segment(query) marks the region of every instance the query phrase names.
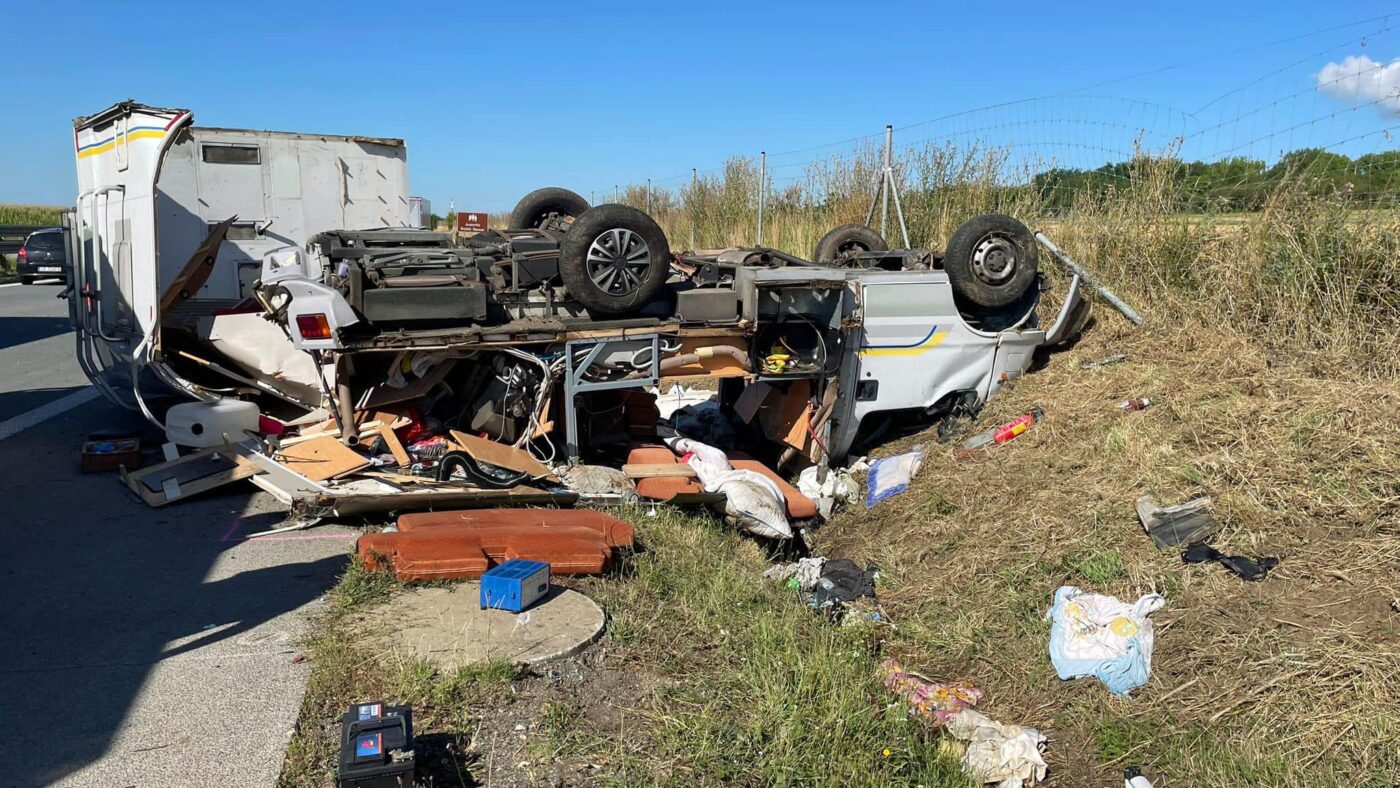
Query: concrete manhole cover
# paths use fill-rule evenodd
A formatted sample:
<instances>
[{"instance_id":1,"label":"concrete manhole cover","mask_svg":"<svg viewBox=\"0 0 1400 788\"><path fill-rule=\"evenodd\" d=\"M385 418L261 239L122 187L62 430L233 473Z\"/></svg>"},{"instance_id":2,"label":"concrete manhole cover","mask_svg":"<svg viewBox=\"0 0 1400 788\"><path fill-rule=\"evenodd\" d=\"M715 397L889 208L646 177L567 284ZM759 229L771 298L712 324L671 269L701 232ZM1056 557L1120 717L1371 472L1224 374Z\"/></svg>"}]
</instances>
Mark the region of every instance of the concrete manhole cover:
<instances>
[{"instance_id":1,"label":"concrete manhole cover","mask_svg":"<svg viewBox=\"0 0 1400 788\"><path fill-rule=\"evenodd\" d=\"M544 600L521 614L479 608L479 583L463 582L450 587L420 588L394 595L389 601L364 611L355 618L356 628L365 633L367 643L375 652L387 652L407 658L424 658L446 670L494 661L531 665L575 655L600 636L605 626L605 615L598 605L580 593L553 586Z\"/></svg>"}]
</instances>

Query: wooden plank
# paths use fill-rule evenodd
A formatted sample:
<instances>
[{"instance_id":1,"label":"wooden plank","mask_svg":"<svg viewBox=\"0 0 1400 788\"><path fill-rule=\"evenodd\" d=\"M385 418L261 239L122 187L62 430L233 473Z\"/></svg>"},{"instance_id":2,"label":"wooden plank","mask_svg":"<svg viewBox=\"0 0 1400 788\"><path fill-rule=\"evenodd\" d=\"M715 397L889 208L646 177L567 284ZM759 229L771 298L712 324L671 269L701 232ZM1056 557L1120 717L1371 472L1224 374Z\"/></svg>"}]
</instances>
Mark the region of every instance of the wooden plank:
<instances>
[{"instance_id":1,"label":"wooden plank","mask_svg":"<svg viewBox=\"0 0 1400 788\"><path fill-rule=\"evenodd\" d=\"M368 459L340 443L336 436L324 435L289 447L285 445L279 448L277 459L293 471L312 481L323 481L350 473L370 466Z\"/></svg>"},{"instance_id":2,"label":"wooden plank","mask_svg":"<svg viewBox=\"0 0 1400 788\"><path fill-rule=\"evenodd\" d=\"M412 458L407 451L388 423L380 422L378 432L399 465L405 467L412 465Z\"/></svg>"},{"instance_id":3,"label":"wooden plank","mask_svg":"<svg viewBox=\"0 0 1400 788\"><path fill-rule=\"evenodd\" d=\"M121 471L121 480L150 506L157 507L221 486L253 476L258 470L257 466L224 447L209 447L175 459L133 472Z\"/></svg>"},{"instance_id":4,"label":"wooden plank","mask_svg":"<svg viewBox=\"0 0 1400 788\"><path fill-rule=\"evenodd\" d=\"M516 448L454 430L449 430L454 442L473 458L492 465L521 473L527 474L532 478L559 481L552 471L526 452Z\"/></svg>"},{"instance_id":5,"label":"wooden plank","mask_svg":"<svg viewBox=\"0 0 1400 788\"><path fill-rule=\"evenodd\" d=\"M213 227L177 275L161 298L160 309L162 316L167 315L178 305L193 297L206 282L211 274L218 255L218 251L230 227L238 217L234 216L221 222Z\"/></svg>"},{"instance_id":6,"label":"wooden plank","mask_svg":"<svg viewBox=\"0 0 1400 788\"><path fill-rule=\"evenodd\" d=\"M632 479L638 479L670 477L696 478L698 473L687 463L658 463L656 464L627 464L622 467L624 474Z\"/></svg>"}]
</instances>

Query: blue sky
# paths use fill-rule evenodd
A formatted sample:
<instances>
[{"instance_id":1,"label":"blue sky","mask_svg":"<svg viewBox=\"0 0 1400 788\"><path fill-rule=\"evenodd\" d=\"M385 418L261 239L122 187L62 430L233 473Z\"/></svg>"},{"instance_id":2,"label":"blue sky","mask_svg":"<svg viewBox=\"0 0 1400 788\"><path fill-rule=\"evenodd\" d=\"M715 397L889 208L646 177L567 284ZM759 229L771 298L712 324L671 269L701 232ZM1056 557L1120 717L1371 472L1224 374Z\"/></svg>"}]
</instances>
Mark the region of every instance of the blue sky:
<instances>
[{"instance_id":1,"label":"blue sky","mask_svg":"<svg viewBox=\"0 0 1400 788\"><path fill-rule=\"evenodd\" d=\"M397 5L346 0L333 3L195 3L11 3L0 80L15 100L0 131L0 202L71 204L75 190L70 120L124 99L193 110L200 125L402 137L408 142L411 187L443 214L452 199L461 208L503 210L527 190L561 184L583 193L715 167L731 154L801 149L996 103L1073 91L1193 110L1238 86L1247 90L1209 108L1239 118L1269 100L1305 89L1327 63L1362 54L1386 65L1400 54L1400 8L1374 2L1275 2L1263 7L1217 2L1044 4L1040 3L579 3ZM1380 131L1397 123L1393 110L1378 107L1312 124L1348 97L1309 95L1285 117L1273 110L1261 121L1290 132L1260 146L1327 144L1365 133L1367 149L1393 144ZM1124 105L1065 102L1071 123L1056 125L1056 103L1041 102L1001 111L1016 134L1077 143L1090 118ZM1233 123L1230 138L1202 145L1207 154L1229 149L1258 129L1257 111L1248 127ZM1161 119L1143 103L1125 112L1128 125ZM901 140L956 127L955 120L901 131ZM1393 11L1396 19L1319 32ZM1093 165L1101 146L1083 145L1083 163ZM790 173L801 159L816 152L787 157Z\"/></svg>"}]
</instances>

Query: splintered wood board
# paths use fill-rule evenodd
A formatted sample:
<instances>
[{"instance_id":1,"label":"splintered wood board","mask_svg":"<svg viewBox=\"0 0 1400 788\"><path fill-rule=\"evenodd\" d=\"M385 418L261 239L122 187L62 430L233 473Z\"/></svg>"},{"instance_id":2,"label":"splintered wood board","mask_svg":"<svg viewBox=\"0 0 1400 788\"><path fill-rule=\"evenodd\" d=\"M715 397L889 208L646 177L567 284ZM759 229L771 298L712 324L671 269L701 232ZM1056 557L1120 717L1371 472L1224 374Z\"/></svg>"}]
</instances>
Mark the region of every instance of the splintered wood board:
<instances>
[{"instance_id":1,"label":"splintered wood board","mask_svg":"<svg viewBox=\"0 0 1400 788\"><path fill-rule=\"evenodd\" d=\"M370 463L368 459L340 443L336 437L326 435L288 447L284 446L278 453L278 459L289 469L312 481L323 481L334 478L368 467Z\"/></svg>"},{"instance_id":2,"label":"splintered wood board","mask_svg":"<svg viewBox=\"0 0 1400 788\"><path fill-rule=\"evenodd\" d=\"M454 430L449 430L450 434L454 442L473 458L492 465L521 473L527 474L532 478L558 481L557 477L544 465L526 452L516 448Z\"/></svg>"}]
</instances>

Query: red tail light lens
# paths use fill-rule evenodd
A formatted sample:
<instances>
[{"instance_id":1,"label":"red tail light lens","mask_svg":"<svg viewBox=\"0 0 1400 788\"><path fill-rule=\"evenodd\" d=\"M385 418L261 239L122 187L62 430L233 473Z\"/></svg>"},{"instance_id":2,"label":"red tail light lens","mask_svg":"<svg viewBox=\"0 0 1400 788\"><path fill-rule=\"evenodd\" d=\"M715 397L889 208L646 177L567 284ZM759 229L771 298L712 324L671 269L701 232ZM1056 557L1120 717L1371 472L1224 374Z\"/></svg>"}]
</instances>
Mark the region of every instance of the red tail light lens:
<instances>
[{"instance_id":1,"label":"red tail light lens","mask_svg":"<svg viewBox=\"0 0 1400 788\"><path fill-rule=\"evenodd\" d=\"M296 317L296 322L298 331L304 340L324 340L332 338L332 331L327 318L325 314L316 314L300 315Z\"/></svg>"},{"instance_id":2,"label":"red tail light lens","mask_svg":"<svg viewBox=\"0 0 1400 788\"><path fill-rule=\"evenodd\" d=\"M25 260L27 256L27 248L21 247L17 254L17 260L21 261Z\"/></svg>"}]
</instances>

